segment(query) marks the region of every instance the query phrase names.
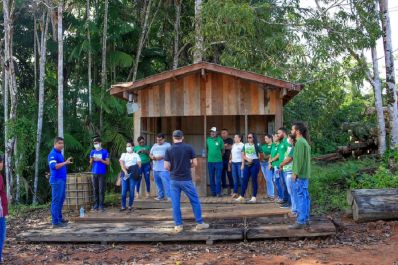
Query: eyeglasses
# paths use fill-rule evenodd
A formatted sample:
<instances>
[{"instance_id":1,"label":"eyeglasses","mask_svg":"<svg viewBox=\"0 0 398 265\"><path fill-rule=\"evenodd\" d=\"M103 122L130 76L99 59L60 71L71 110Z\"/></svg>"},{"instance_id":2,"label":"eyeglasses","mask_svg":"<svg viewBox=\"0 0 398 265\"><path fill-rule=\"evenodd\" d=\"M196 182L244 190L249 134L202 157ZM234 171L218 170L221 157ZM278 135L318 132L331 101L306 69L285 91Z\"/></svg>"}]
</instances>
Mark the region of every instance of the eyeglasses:
<instances>
[{"instance_id":1,"label":"eyeglasses","mask_svg":"<svg viewBox=\"0 0 398 265\"><path fill-rule=\"evenodd\" d=\"M254 137L249 136L246 138L251 139Z\"/></svg>"}]
</instances>

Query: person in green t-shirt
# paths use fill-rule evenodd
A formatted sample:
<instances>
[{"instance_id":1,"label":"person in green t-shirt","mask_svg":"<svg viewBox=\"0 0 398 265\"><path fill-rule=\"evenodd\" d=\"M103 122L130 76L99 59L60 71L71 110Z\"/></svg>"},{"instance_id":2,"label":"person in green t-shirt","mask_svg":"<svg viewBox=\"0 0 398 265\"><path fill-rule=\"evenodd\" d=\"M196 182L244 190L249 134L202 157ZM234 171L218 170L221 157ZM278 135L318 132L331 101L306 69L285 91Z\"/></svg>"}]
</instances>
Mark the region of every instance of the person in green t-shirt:
<instances>
[{"instance_id":1,"label":"person in green t-shirt","mask_svg":"<svg viewBox=\"0 0 398 265\"><path fill-rule=\"evenodd\" d=\"M207 153L208 168L210 183L210 187L212 196L222 197L221 190L221 178L223 167L223 162L222 158L224 151L224 143L221 137L217 135L217 130L215 126L210 129L210 137L208 137L206 141Z\"/></svg>"},{"instance_id":2,"label":"person in green t-shirt","mask_svg":"<svg viewBox=\"0 0 398 265\"><path fill-rule=\"evenodd\" d=\"M279 162L279 151L278 151L280 143L280 139L276 133L273 137L274 143L271 149L271 153L269 159L268 167L272 172L272 177L277 194L278 197L277 202L282 202L283 200L283 193L280 173L279 167L280 163Z\"/></svg>"},{"instance_id":3,"label":"person in green t-shirt","mask_svg":"<svg viewBox=\"0 0 398 265\"><path fill-rule=\"evenodd\" d=\"M268 163L271 153L273 146L274 146L272 136L268 134L264 136L264 143L260 148L262 153L260 163L263 176L266 182L266 187L267 197L272 200L274 199L274 186L272 178L272 172L273 171L268 168Z\"/></svg>"},{"instance_id":4,"label":"person in green t-shirt","mask_svg":"<svg viewBox=\"0 0 398 265\"><path fill-rule=\"evenodd\" d=\"M150 152L150 148L147 144L146 146L146 141L144 137L140 135L137 139L138 145L135 146L133 151L139 155L141 160L140 177L137 184L136 188L137 192L136 194L136 198L138 198L142 176L144 176L144 178L146 186L146 198L150 198L150 173L151 167L150 163L151 161L149 156Z\"/></svg>"},{"instance_id":5,"label":"person in green t-shirt","mask_svg":"<svg viewBox=\"0 0 398 265\"><path fill-rule=\"evenodd\" d=\"M297 122L292 125L291 133L296 136L296 142L294 147L293 160L292 174L293 186L293 190L295 193L295 199L297 203L297 216L296 223L289 228L295 229L299 229L303 228L307 225L309 225L310 209L310 198L308 189L309 185L308 179L309 179L311 172L311 150L310 146L307 141L308 135L307 137L308 132L307 127L301 122Z\"/></svg>"},{"instance_id":6,"label":"person in green t-shirt","mask_svg":"<svg viewBox=\"0 0 398 265\"><path fill-rule=\"evenodd\" d=\"M278 152L279 156L278 159L279 165L283 162L285 158L285 154L288 148L292 146L287 142L287 130L283 127L278 129L277 133L280 143L278 148ZM286 180L286 174L283 173L283 168L282 170L279 166L279 170L281 178L281 182L283 194L282 200L280 208L289 208L290 204L290 198L287 187Z\"/></svg>"},{"instance_id":7,"label":"person in green t-shirt","mask_svg":"<svg viewBox=\"0 0 398 265\"><path fill-rule=\"evenodd\" d=\"M293 159L294 147L293 147L295 140L295 136L291 134L291 135L288 136L288 141L289 145L285 153L285 158L279 166L280 170L283 170L283 175L285 183L286 181L287 192L288 190L289 199L287 203L286 202L286 207L291 207L291 211L295 216L297 214L295 198L293 191L292 175Z\"/></svg>"}]
</instances>

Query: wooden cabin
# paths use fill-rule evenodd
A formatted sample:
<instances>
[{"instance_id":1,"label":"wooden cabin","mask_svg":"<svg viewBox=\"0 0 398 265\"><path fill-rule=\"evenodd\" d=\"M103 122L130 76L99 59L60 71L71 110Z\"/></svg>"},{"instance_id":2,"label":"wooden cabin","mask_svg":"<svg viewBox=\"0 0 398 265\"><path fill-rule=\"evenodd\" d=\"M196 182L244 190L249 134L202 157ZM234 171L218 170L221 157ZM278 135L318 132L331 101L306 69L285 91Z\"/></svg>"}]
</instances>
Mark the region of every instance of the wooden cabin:
<instances>
[{"instance_id":1,"label":"wooden cabin","mask_svg":"<svg viewBox=\"0 0 398 265\"><path fill-rule=\"evenodd\" d=\"M134 113L134 141L139 135L145 136L149 144L154 144L157 133L164 132L168 137L168 141L171 141L171 134L176 129L183 130L185 137L185 141L193 146L198 157L199 166L195 170L194 177L198 192L203 196L208 194L208 187L206 157L202 157L209 129L214 126L218 129L227 128L232 138L234 133L240 133L246 135L250 132L256 133L260 140L267 133L273 134L283 123L283 106L301 90L304 86L258 74L210 63L202 62L186 66L154 75L135 82L120 83L112 86L110 90L111 95L127 100L132 100L138 104L138 111ZM263 177L259 177L260 185L259 194L264 193Z\"/></svg>"}]
</instances>

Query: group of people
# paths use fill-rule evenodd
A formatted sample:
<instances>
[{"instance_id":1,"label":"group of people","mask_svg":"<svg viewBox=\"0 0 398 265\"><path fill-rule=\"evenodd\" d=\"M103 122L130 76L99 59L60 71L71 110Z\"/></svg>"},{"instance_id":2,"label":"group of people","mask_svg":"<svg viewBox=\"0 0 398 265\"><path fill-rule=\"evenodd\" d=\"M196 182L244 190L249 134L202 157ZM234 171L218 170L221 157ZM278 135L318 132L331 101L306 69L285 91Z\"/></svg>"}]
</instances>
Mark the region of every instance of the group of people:
<instances>
[{"instance_id":1,"label":"group of people","mask_svg":"<svg viewBox=\"0 0 398 265\"><path fill-rule=\"evenodd\" d=\"M267 197L280 203L282 208L291 208L293 214L297 216L297 222L291 228L300 228L308 224L309 218L310 201L308 191L308 179L310 175L310 147L307 141L307 129L303 123L298 122L293 124L290 135L285 128L280 128L275 135L265 135L263 144L259 143L257 137L254 133L249 133L245 144L240 134L234 135L234 139L229 138L227 129L221 130L221 136L218 136L216 127L212 127L209 136L206 141L210 189L213 196L223 196L223 191L229 187L232 192L231 196L238 202L244 202L250 178L252 183L252 196L248 202L255 203L258 189L258 173L262 170L266 184ZM152 168L157 191L156 200L164 200L171 201L176 232L183 230L180 206L180 196L183 191L189 199L192 206L197 224L197 229L204 229L210 226L203 222L199 197L192 181L191 168L197 166L196 154L192 146L184 143L184 135L182 131L177 130L172 133L173 144L166 142L165 135L161 133L157 135L155 144L151 147L147 145L144 137L140 136L137 140L137 146L131 141L126 142L126 152L122 154L119 160L121 168L120 182L122 187L121 206L120 211L131 210L135 199L138 194L143 177L146 184L146 197L150 198L150 172ZM56 137L54 143L54 147L48 157L48 161L51 173L50 182L52 189L52 202L51 207L52 223L54 228L66 226L68 221L62 218L62 208L65 197L66 168L72 161L72 157L65 160L62 153L64 142L62 138ZM100 138L95 138L93 142L94 149L90 152L90 163L92 167L94 198L93 211L104 211L105 181L106 170L110 162L108 151L102 148ZM129 193L129 199L127 207L127 193Z\"/></svg>"},{"instance_id":2,"label":"group of people","mask_svg":"<svg viewBox=\"0 0 398 265\"><path fill-rule=\"evenodd\" d=\"M252 183L252 196L247 202L256 203L258 187L258 176L261 169L266 185L266 194L268 199L279 203L281 208L291 208L292 214L297 217L297 222L291 228L300 228L309 224L310 200L308 189L308 179L310 175L310 168L311 150L307 140L308 131L303 122L297 122L292 125L290 133L284 128L279 128L275 135L264 135L264 143L260 144L255 133L248 133L245 144L242 135L235 133L233 139L229 138L228 129L222 129L219 136L216 127L210 128L210 134L206 141L208 169L210 184L210 189L213 196L220 197L230 189L232 198L237 202L246 202L245 196L250 179Z\"/></svg>"}]
</instances>

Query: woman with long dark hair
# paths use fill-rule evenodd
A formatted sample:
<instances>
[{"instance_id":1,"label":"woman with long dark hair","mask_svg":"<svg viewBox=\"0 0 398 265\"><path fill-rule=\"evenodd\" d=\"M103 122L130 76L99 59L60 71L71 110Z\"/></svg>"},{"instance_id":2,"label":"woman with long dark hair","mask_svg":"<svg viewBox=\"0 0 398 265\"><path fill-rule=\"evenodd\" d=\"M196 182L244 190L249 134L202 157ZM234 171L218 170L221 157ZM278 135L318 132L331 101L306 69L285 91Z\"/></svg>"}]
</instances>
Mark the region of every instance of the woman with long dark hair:
<instances>
[{"instance_id":1,"label":"woman with long dark hair","mask_svg":"<svg viewBox=\"0 0 398 265\"><path fill-rule=\"evenodd\" d=\"M266 184L266 188L267 198L271 200L274 200L274 189L273 176L273 172L269 167L269 160L273 146L273 136L268 134L264 136L264 143L261 147L262 154L263 154L260 162L261 168Z\"/></svg>"},{"instance_id":2,"label":"woman with long dark hair","mask_svg":"<svg viewBox=\"0 0 398 265\"><path fill-rule=\"evenodd\" d=\"M260 164L259 160L260 154L260 148L258 144L257 137L254 133L249 133L247 137L247 143L244 144L242 151L242 160L241 169L243 170L242 187L240 196L235 200L238 202L242 202L246 199L244 199L250 176L252 179L253 191L252 198L248 201L256 204L256 197L257 193L258 185L257 179L260 168Z\"/></svg>"}]
</instances>

